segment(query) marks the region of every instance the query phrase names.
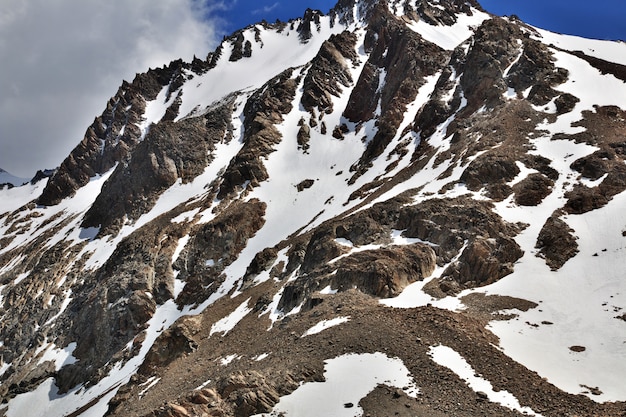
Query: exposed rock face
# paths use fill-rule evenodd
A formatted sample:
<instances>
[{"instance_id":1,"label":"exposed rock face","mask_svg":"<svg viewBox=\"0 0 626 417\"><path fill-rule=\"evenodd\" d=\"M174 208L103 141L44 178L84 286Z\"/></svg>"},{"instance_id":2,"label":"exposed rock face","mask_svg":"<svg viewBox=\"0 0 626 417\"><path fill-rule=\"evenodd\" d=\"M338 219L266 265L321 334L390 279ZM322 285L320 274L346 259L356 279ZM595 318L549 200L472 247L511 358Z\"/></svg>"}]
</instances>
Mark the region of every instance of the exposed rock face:
<instances>
[{"instance_id":1,"label":"exposed rock face","mask_svg":"<svg viewBox=\"0 0 626 417\"><path fill-rule=\"evenodd\" d=\"M232 129L230 118L233 104L232 100L211 110L205 116L194 118L188 118L177 123L169 122L160 123L152 128L144 141L137 145L137 150L127 163L118 166L85 217L83 227L101 227L101 234L116 233L127 220L135 220L151 209L160 194L180 179L184 183L190 182L203 171L212 158L212 154L216 143L232 140L229 133Z\"/></svg>"},{"instance_id":2,"label":"exposed rock face","mask_svg":"<svg viewBox=\"0 0 626 417\"><path fill-rule=\"evenodd\" d=\"M306 153L310 146L310 139L311 129L309 125L305 123L304 119L301 119L300 123L300 127L298 131L297 138L297 142L299 147Z\"/></svg>"},{"instance_id":3,"label":"exposed rock face","mask_svg":"<svg viewBox=\"0 0 626 417\"><path fill-rule=\"evenodd\" d=\"M226 267L235 261L240 253L245 247L248 240L263 226L266 204L257 200L252 200L246 204L235 202L213 220L205 225L198 227L194 234L194 238L189 243L185 251L174 266L180 271L179 278L185 282L185 286L178 299L179 303L186 304L199 303L217 290L224 278L223 272Z\"/></svg>"},{"instance_id":4,"label":"exposed rock face","mask_svg":"<svg viewBox=\"0 0 626 417\"><path fill-rule=\"evenodd\" d=\"M299 36L300 40L305 44L312 36L314 31L320 31L320 18L321 12L317 10L307 9L302 20L299 24L297 29Z\"/></svg>"},{"instance_id":5,"label":"exposed rock face","mask_svg":"<svg viewBox=\"0 0 626 417\"><path fill-rule=\"evenodd\" d=\"M463 89L464 95L467 100L467 106L462 110L467 115L479 109L482 105L492 108L502 101L502 94L505 90L507 84L503 78L503 72L514 60L519 52L519 47L517 40L523 36L518 27L510 24L502 19L491 19L481 26L477 31L475 36L476 42L467 54L465 66L461 78L461 85Z\"/></svg>"},{"instance_id":6,"label":"exposed rock face","mask_svg":"<svg viewBox=\"0 0 626 417\"><path fill-rule=\"evenodd\" d=\"M514 89L516 93L520 94L524 91L530 88L528 95L528 99L535 105L544 105L559 94L552 87L565 81L567 74L565 70L555 68L552 55L545 45L535 40L524 37L523 42L523 47L521 55L510 69L507 79L508 86ZM568 100L563 97L562 101L564 106Z\"/></svg>"},{"instance_id":7,"label":"exposed rock face","mask_svg":"<svg viewBox=\"0 0 626 417\"><path fill-rule=\"evenodd\" d=\"M593 181L603 179L598 185L590 187L584 184L578 184L567 194L568 200L565 209L570 213L581 214L605 206L616 195L626 190L626 167L624 163L626 157L624 137L626 129L623 125L626 117L626 113L621 109L611 106L595 108L594 111L583 112L584 118L575 125L585 127L586 131L572 136L574 140L584 142L599 147L598 151L574 161L571 165L572 169L579 172L584 177ZM569 137L564 135L560 137Z\"/></svg>"},{"instance_id":8,"label":"exposed rock face","mask_svg":"<svg viewBox=\"0 0 626 417\"><path fill-rule=\"evenodd\" d=\"M542 228L537 239L536 248L540 249L538 256L545 258L547 264L553 270L558 270L570 259L578 253L578 245L572 229L561 219L556 215L552 215L546 222Z\"/></svg>"},{"instance_id":9,"label":"exposed rock face","mask_svg":"<svg viewBox=\"0 0 626 417\"><path fill-rule=\"evenodd\" d=\"M140 374L147 375L151 375L160 368L169 364L181 356L192 353L197 349L198 345L193 336L199 331L200 326L197 318L184 318L178 322L173 326L161 334L146 357L139 371Z\"/></svg>"},{"instance_id":10,"label":"exposed rock face","mask_svg":"<svg viewBox=\"0 0 626 417\"><path fill-rule=\"evenodd\" d=\"M87 131L83 140L56 171L42 172L26 188L0 189L0 398L0 415L106 413L111 416L221 416L278 415L281 398L308 383L331 383L325 368L331 359L378 353L403 362L421 394L414 398L387 378L363 398L347 398L338 406L357 408L370 415L511 416L520 414L471 389L462 378L433 358L435 348L452 348L497 391L511 393L521 405L543 415L622 415L624 402L595 402L608 392L626 393L599 370L591 385L571 355L588 354L586 362L600 356L617 374L626 372L613 337L590 349L587 340L572 341L571 322L581 323L581 328L612 328L623 323L626 305L621 263L626 233L621 204L626 190L626 112L623 108L625 66L606 61L605 44L580 52L549 45L535 29L515 19L487 15L474 0L340 0L328 17L313 9L292 22L260 23L237 31L204 59L177 61L125 82ZM524 358L512 359L503 340L510 334L544 350L575 383L564 387L551 372ZM584 82L611 86L607 91L579 93ZM534 339L546 325L556 337ZM40 405L43 391L55 401ZM520 287L529 295L511 294Z\"/></svg>"},{"instance_id":11,"label":"exposed rock face","mask_svg":"<svg viewBox=\"0 0 626 417\"><path fill-rule=\"evenodd\" d=\"M408 208L400 215L396 228L402 230L407 237L415 237L437 245L436 249L440 257L447 262L456 256L463 247L466 241L480 236L496 240L500 238L508 239L518 233L522 226L503 222L501 218L492 212L488 203L481 203L474 200L461 198L453 200L431 200L419 205Z\"/></svg>"},{"instance_id":12,"label":"exposed rock face","mask_svg":"<svg viewBox=\"0 0 626 417\"><path fill-rule=\"evenodd\" d=\"M474 287L494 282L513 272L513 265L524 253L512 237L521 230L521 226L505 223L491 211L488 204L481 204L469 199L446 200L436 199L423 202L417 206L403 206L408 200L398 199L374 206L371 210L319 229L309 240L305 253L298 258L290 258L291 272L295 269L294 263L301 263L299 277L293 283L286 286L279 305L282 310L289 311L300 305L309 308L314 305L313 294L328 286L334 290L343 291L354 288L375 296L386 298L396 296L410 283L422 280L432 274L437 263L443 265L460 255L460 259L445 270L442 276L459 284ZM382 243L384 249L370 250L349 254L349 249L337 242L336 238L343 238L358 246ZM417 243L407 246L391 246L391 230L404 230L402 235L409 239L413 238L429 244Z\"/></svg>"},{"instance_id":13,"label":"exposed rock face","mask_svg":"<svg viewBox=\"0 0 626 417\"><path fill-rule=\"evenodd\" d=\"M381 154L393 138L402 121L406 106L414 99L426 76L433 75L441 66L447 58L444 52L434 44L425 41L417 34L406 30L403 22L395 16L380 2L372 10L364 47L370 54L361 75L354 88L344 114L346 118L355 123L363 123L377 116L377 131L373 137L367 138L368 146L359 162L351 168L357 172L350 181L355 181L369 165L372 160Z\"/></svg>"},{"instance_id":14,"label":"exposed rock face","mask_svg":"<svg viewBox=\"0 0 626 417\"><path fill-rule=\"evenodd\" d=\"M162 303L173 295L172 280L173 274L171 264L162 261L170 258L174 250L175 240L163 238L174 231L172 226L163 221L161 224L151 226L161 230L155 235L136 233L125 239L117 248L113 255L100 271L86 278L82 287L68 307L67 323L72 339L78 342L73 355L81 360L75 364L64 367L58 374L57 383L61 390L67 390L88 378L98 378L97 372L102 372L108 362L111 367L112 355L117 361L132 353L119 350L130 342L144 329L146 323L154 313L158 303Z\"/></svg>"},{"instance_id":15,"label":"exposed rock face","mask_svg":"<svg viewBox=\"0 0 626 417\"><path fill-rule=\"evenodd\" d=\"M457 17L461 14L467 14L471 15L473 13L472 8L482 10L481 6L474 0L469 1L445 0L440 3L443 7L438 7L426 1L421 1L417 3L418 6L416 11L421 19L423 19L430 24L437 25L445 25L450 26L457 22Z\"/></svg>"},{"instance_id":16,"label":"exposed rock face","mask_svg":"<svg viewBox=\"0 0 626 417\"><path fill-rule=\"evenodd\" d=\"M536 206L542 202L544 198L551 194L554 181L542 174L536 173L537 174L532 174L527 177L514 186L513 190L515 193L515 202L520 205L527 206Z\"/></svg>"},{"instance_id":17,"label":"exposed rock face","mask_svg":"<svg viewBox=\"0 0 626 417\"><path fill-rule=\"evenodd\" d=\"M245 57L250 57L252 54L252 45L250 41L245 39L243 33L239 32L235 37L235 41L233 45L234 46L233 50L229 59L230 61L235 62Z\"/></svg>"},{"instance_id":18,"label":"exposed rock face","mask_svg":"<svg viewBox=\"0 0 626 417\"><path fill-rule=\"evenodd\" d=\"M168 85L172 77L182 67L182 61L175 61L167 68L152 70L144 74L138 74L132 83L124 82L115 96L111 98L104 113L95 119L93 123L87 130L84 138L61 165L47 185L43 193L38 200L39 204L52 205L59 203L62 199L71 195L79 188L87 184L91 178L98 174L103 174L109 170L118 162L124 161L130 152L138 144L141 134L138 125L141 121L146 102L156 99L157 95L163 87Z\"/></svg>"},{"instance_id":19,"label":"exposed rock face","mask_svg":"<svg viewBox=\"0 0 626 417\"><path fill-rule=\"evenodd\" d=\"M232 375L218 382L218 391L221 397L234 404L235 408L234 415L238 417L243 417L255 414L270 412L279 399L281 394L294 390L298 384L290 375L283 375L282 387L274 387L261 373L253 371L233 373Z\"/></svg>"},{"instance_id":20,"label":"exposed rock face","mask_svg":"<svg viewBox=\"0 0 626 417\"><path fill-rule=\"evenodd\" d=\"M283 116L291 111L298 81L292 78L293 70L287 70L271 80L248 100L244 112L245 117L244 126L244 145L236 157L232 159L228 167L222 177L223 181L217 198L224 198L246 183L253 187L266 180L268 175L262 160L274 151L273 147L283 139L275 126L283 120Z\"/></svg>"},{"instance_id":21,"label":"exposed rock face","mask_svg":"<svg viewBox=\"0 0 626 417\"><path fill-rule=\"evenodd\" d=\"M340 290L347 290L355 286L365 292L378 297L385 298L396 296L410 283L421 280L431 275L435 268L436 256L434 251L430 246L422 244L399 248L390 247L384 249L361 252L343 259L337 263L337 271L331 282L331 287Z\"/></svg>"},{"instance_id":22,"label":"exposed rock face","mask_svg":"<svg viewBox=\"0 0 626 417\"><path fill-rule=\"evenodd\" d=\"M462 174L461 180L465 182L467 186L470 190L476 191L486 186L492 187L499 182L501 185L512 180L518 175L520 171L515 162L509 155L504 155L496 153L490 153L472 161Z\"/></svg>"},{"instance_id":23,"label":"exposed rock face","mask_svg":"<svg viewBox=\"0 0 626 417\"><path fill-rule=\"evenodd\" d=\"M485 285L496 281L513 272L513 263L523 256L523 251L519 247L514 240L509 238L493 239L486 239L482 237L478 237L467 246L463 251L458 261L454 263L444 272L443 276L448 277L461 284L465 284L470 281L474 281L473 285Z\"/></svg>"},{"instance_id":24,"label":"exposed rock face","mask_svg":"<svg viewBox=\"0 0 626 417\"><path fill-rule=\"evenodd\" d=\"M344 31L339 35L333 35L329 40L324 42L318 54L311 64L311 68L305 78L301 102L304 108L315 115L315 109L321 113L331 113L333 109L333 101L332 96L338 97L344 87L348 87L353 81L350 74L350 64L354 64L358 59L355 49L356 35Z\"/></svg>"}]
</instances>

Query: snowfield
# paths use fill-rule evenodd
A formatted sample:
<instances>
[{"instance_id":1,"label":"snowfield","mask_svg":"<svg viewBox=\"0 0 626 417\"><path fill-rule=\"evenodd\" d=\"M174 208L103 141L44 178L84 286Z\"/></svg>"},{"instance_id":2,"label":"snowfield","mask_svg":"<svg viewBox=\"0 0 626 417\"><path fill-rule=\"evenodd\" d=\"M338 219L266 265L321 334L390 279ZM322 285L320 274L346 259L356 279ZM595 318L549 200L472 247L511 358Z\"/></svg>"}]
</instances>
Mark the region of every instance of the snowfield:
<instances>
[{"instance_id":1,"label":"snowfield","mask_svg":"<svg viewBox=\"0 0 626 417\"><path fill-rule=\"evenodd\" d=\"M315 417L320 415L342 417L352 417L363 413L357 403L381 383L399 389L412 398L419 394L419 389L405 365L396 358L390 358L379 352L369 354L348 354L326 361L324 377L326 382L313 382L304 384L290 395L282 397L270 415L282 415L296 417ZM253 417L261 417L265 414L259 414Z\"/></svg>"}]
</instances>

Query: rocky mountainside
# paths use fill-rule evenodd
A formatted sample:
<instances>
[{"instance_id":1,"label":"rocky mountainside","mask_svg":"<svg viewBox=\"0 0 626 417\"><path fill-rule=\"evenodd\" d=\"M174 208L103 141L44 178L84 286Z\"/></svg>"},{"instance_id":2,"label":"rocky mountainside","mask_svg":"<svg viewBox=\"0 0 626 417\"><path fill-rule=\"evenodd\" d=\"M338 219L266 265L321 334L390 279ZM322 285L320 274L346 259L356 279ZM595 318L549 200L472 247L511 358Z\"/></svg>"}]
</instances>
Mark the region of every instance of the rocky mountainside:
<instances>
[{"instance_id":1,"label":"rocky mountainside","mask_svg":"<svg viewBox=\"0 0 626 417\"><path fill-rule=\"evenodd\" d=\"M473 0L342 0L326 15L310 9L298 20L252 25L233 34L204 60L176 61L125 81L59 168L24 186L0 189L0 416L360 416L626 416L626 217L626 44L553 34L515 19L490 16Z\"/></svg>"}]
</instances>

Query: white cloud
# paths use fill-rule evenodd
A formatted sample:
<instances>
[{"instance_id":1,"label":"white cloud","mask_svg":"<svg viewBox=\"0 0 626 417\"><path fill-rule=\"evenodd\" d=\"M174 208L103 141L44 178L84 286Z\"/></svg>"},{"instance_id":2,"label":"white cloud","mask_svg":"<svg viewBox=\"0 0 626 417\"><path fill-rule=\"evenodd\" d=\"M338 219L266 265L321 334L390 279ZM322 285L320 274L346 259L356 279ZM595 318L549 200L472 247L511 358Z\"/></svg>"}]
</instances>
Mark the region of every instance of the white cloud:
<instances>
[{"instance_id":1,"label":"white cloud","mask_svg":"<svg viewBox=\"0 0 626 417\"><path fill-rule=\"evenodd\" d=\"M227 1L219 0L221 1L214 1L206 7L209 12L220 11L228 11L234 9L237 3L237 0L233 0Z\"/></svg>"},{"instance_id":2,"label":"white cloud","mask_svg":"<svg viewBox=\"0 0 626 417\"><path fill-rule=\"evenodd\" d=\"M275 3L269 6L265 6L262 8L256 9L251 12L253 15L260 14L265 14L270 12L277 8L280 4L279 2L275 2Z\"/></svg>"},{"instance_id":3,"label":"white cloud","mask_svg":"<svg viewBox=\"0 0 626 417\"><path fill-rule=\"evenodd\" d=\"M216 44L216 21L202 20L220 7L221 3L208 0L121 0L113 1L91 0L23 0L19 2L0 2L0 59L1 64L0 91L0 167L19 176L32 176L36 169L57 167L80 140L95 116L101 114L108 100L116 91L123 79L131 81L137 72L144 72L150 67L159 67L177 58L189 60L195 55L203 58Z\"/></svg>"}]
</instances>

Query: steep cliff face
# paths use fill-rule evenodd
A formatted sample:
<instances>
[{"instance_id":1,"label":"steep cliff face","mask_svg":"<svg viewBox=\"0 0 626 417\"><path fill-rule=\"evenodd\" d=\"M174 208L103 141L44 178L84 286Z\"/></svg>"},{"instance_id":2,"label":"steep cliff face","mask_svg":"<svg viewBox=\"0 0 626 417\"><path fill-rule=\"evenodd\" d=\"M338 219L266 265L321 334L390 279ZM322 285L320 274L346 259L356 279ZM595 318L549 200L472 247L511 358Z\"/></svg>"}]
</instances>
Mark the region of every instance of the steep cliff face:
<instances>
[{"instance_id":1,"label":"steep cliff face","mask_svg":"<svg viewBox=\"0 0 626 417\"><path fill-rule=\"evenodd\" d=\"M490 16L474 1L444 0L378 1L341 0L328 15L308 9L302 18L286 23L252 25L228 37L206 60L176 61L124 83L86 132L85 137L50 178L0 191L0 415L248 416L262 413L304 415L292 404L306 404L306 413L317 415L354 411L353 415L625 415L623 343L626 291L624 284L626 157L626 46L622 43L585 40L546 32L516 20ZM351 374L368 386L360 392L345 388L356 386ZM400 374L385 374L382 369L401 369ZM340 397L318 393L327 388Z\"/></svg>"}]
</instances>

